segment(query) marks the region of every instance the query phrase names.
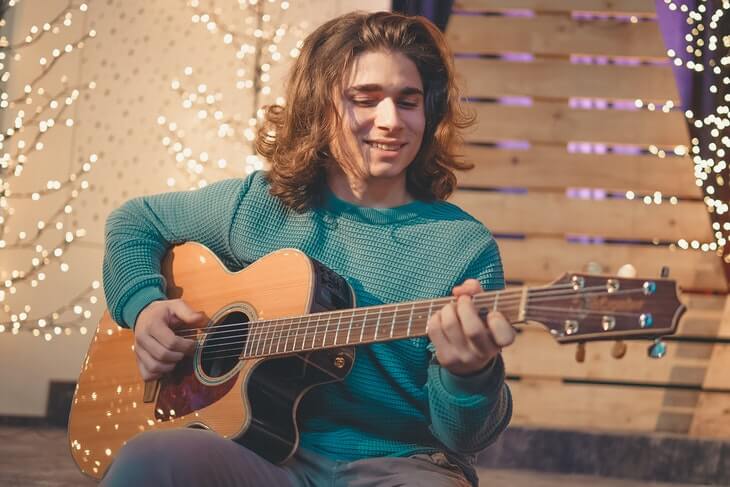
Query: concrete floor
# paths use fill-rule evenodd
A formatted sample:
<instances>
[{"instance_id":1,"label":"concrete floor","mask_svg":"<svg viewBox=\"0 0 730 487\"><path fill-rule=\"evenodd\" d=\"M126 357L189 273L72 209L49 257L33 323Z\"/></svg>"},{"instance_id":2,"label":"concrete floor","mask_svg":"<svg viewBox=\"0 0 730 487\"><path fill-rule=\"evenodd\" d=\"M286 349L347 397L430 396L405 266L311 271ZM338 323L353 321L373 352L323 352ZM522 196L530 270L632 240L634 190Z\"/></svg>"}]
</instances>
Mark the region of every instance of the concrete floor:
<instances>
[{"instance_id":1,"label":"concrete floor","mask_svg":"<svg viewBox=\"0 0 730 487\"><path fill-rule=\"evenodd\" d=\"M6 487L27 487L32 486L55 487L80 487L96 485L93 481L81 474L76 468L68 452L65 431L60 429L28 427L0 427L0 485ZM480 475L482 487L671 487L701 487L697 485L656 483L573 475L548 474L539 472L504 470L491 470L481 469Z\"/></svg>"}]
</instances>

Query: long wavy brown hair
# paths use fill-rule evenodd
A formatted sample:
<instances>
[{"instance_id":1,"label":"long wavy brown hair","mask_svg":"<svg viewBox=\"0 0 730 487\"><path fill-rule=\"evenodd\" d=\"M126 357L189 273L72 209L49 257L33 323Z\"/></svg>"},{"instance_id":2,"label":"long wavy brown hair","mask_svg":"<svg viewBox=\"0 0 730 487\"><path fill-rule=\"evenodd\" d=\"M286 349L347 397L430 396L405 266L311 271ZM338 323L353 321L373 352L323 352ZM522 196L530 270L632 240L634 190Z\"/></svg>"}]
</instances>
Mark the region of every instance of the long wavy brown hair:
<instances>
[{"instance_id":1,"label":"long wavy brown hair","mask_svg":"<svg viewBox=\"0 0 730 487\"><path fill-rule=\"evenodd\" d=\"M461 140L460 131L473 123L474 118L461 107L459 91L454 78L453 58L442 32L424 17L412 17L386 12L369 13L353 12L333 19L320 26L305 39L301 51L290 72L286 90L286 105L268 105L256 139L256 151L271 163L267 176L271 186L271 194L278 197L285 205L299 212L318 205L326 182L326 165L332 158L330 143L341 126L333 95L340 86L354 59L361 53L372 51L400 52L414 62L420 74L424 89L424 105L426 121L422 144L414 160L407 168L406 189L413 198L426 201L446 199L456 187L455 170L471 169L473 165L457 160L456 148Z\"/></svg>"}]
</instances>

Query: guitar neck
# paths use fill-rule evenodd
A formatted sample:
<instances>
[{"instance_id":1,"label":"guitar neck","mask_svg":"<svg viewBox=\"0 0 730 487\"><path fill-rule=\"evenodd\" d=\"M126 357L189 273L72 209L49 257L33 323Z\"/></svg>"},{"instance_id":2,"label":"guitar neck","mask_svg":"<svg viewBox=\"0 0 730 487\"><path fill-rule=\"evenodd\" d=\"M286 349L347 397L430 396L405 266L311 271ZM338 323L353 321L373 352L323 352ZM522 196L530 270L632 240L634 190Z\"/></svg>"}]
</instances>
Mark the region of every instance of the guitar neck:
<instances>
[{"instance_id":1,"label":"guitar neck","mask_svg":"<svg viewBox=\"0 0 730 487\"><path fill-rule=\"evenodd\" d=\"M409 338L425 336L428 318L447 304L457 300L453 297L435 299L325 312L281 319L253 322L249 325L248 336L241 357L245 359L279 355L352 345L367 344ZM493 310L502 312L507 319L513 323L523 320L528 289L523 288L479 293L473 296L473 300L481 316Z\"/></svg>"}]
</instances>

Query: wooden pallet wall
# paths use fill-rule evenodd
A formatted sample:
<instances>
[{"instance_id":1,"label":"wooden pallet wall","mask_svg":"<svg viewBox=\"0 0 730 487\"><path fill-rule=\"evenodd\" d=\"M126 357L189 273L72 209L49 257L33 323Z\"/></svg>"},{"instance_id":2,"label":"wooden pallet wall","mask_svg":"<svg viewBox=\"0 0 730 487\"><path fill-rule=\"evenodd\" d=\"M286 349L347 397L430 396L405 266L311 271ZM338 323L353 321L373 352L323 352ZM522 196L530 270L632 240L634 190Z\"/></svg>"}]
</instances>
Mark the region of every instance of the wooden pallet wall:
<instances>
[{"instance_id":1,"label":"wooden pallet wall","mask_svg":"<svg viewBox=\"0 0 730 487\"><path fill-rule=\"evenodd\" d=\"M647 358L647 341L626 342L628 350L622 361L612 358L612 343L589 343L584 363L574 361L574 346L559 346L541 328L527 328L505 355L515 402L514 425L630 432L667 432L706 437L730 437L730 381L723 372L730 366L730 305L726 305L727 286L719 258L715 253L682 250L671 245L679 240L713 241L710 220L693 175L693 164L689 157L671 154L677 146L689 147L689 137L682 111L662 107L668 101L680 107L679 97L651 0L457 0L446 33L456 57L457 72L478 122L467 134L464 156L477 167L460 176L460 188L452 200L482 220L498 238L509 283L546 283L565 271L601 270L612 274L625 264L633 265L641 277L656 277L665 265L681 286L688 310L669 346L668 355L660 361ZM616 151L583 153L568 149L578 144L601 144ZM646 204L642 196L658 193L678 200ZM600 198L580 199L576 188L593 188ZM655 104L655 110L636 109L636 99ZM626 154L628 148L641 148L644 152ZM638 196L632 200L623 197L629 190ZM585 63L587 59L603 59L605 63ZM662 150L670 155L660 157L654 153Z\"/></svg>"}]
</instances>

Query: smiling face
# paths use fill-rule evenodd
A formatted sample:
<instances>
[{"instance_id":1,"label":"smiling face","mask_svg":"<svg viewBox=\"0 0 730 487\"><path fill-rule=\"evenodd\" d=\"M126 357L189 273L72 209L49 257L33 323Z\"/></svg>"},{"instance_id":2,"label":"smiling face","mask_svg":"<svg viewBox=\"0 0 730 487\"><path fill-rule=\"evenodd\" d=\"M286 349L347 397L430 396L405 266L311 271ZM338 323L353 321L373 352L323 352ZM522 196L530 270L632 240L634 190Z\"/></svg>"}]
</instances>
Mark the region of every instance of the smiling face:
<instances>
[{"instance_id":1,"label":"smiling face","mask_svg":"<svg viewBox=\"0 0 730 487\"><path fill-rule=\"evenodd\" d=\"M362 180L369 185L384 179L402 181L404 189L406 169L416 157L422 142L425 126L423 82L416 66L407 56L397 52L369 51L361 54L355 58L349 73L345 78L341 95L336 97L336 105L342 121L341 130L331 143L332 154L348 177Z\"/></svg>"}]
</instances>

